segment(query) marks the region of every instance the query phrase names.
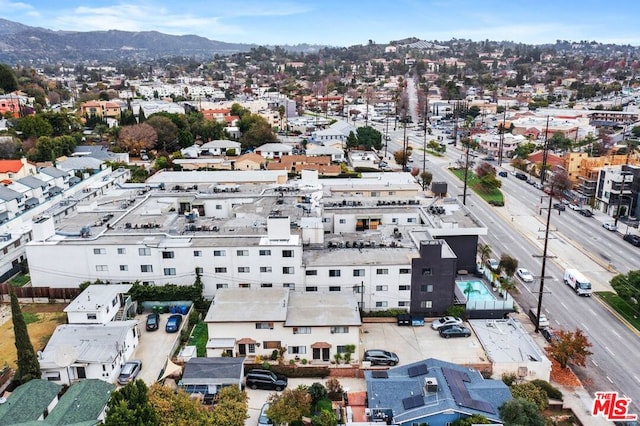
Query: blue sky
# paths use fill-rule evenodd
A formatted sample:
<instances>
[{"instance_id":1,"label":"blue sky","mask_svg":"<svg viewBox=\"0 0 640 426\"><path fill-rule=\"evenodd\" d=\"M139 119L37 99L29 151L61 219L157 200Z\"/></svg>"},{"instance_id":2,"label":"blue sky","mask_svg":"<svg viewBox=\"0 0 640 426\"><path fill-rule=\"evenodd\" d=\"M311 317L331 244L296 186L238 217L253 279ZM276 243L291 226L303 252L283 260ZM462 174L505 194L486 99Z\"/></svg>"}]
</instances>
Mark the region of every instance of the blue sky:
<instances>
[{"instance_id":1,"label":"blue sky","mask_svg":"<svg viewBox=\"0 0 640 426\"><path fill-rule=\"evenodd\" d=\"M453 38L505 40L527 43L545 43L557 40L594 40L605 43L640 45L640 31L638 27L640 0L621 0L609 2L586 0L581 1L571 0L392 0L239 0L139 0L127 2L108 0L81 1L73 0L0 0L0 9L3 18L29 25L58 30L82 31L115 29L131 31L155 30L175 35L194 34L218 41L276 45L306 43L342 46L365 44L371 39L379 44L412 36L427 40L449 40Z\"/></svg>"}]
</instances>

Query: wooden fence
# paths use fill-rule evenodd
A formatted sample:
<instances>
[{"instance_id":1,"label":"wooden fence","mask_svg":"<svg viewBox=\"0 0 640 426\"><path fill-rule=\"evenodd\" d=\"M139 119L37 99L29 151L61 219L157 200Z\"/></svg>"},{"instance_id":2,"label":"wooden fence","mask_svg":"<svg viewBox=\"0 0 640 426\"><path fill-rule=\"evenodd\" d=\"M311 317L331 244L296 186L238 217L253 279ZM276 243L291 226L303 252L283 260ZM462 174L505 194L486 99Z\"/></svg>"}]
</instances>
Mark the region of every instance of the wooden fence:
<instances>
[{"instance_id":1,"label":"wooden fence","mask_svg":"<svg viewBox=\"0 0 640 426\"><path fill-rule=\"evenodd\" d=\"M21 302L28 302L29 300L34 303L63 302L69 302L75 298L81 292L79 288L63 288L41 287L35 287L28 286L24 287L13 287L12 289L15 293ZM0 302L9 302L9 283L0 284Z\"/></svg>"}]
</instances>

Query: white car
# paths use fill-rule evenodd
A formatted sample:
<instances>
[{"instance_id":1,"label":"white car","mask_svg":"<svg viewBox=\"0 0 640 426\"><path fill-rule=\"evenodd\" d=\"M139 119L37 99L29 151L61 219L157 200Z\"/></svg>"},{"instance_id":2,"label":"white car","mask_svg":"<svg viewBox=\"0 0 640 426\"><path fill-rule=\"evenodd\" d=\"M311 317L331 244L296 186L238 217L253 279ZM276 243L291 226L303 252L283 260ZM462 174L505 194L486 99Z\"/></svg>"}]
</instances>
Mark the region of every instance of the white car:
<instances>
[{"instance_id":1,"label":"white car","mask_svg":"<svg viewBox=\"0 0 640 426\"><path fill-rule=\"evenodd\" d=\"M615 224L611 223L603 223L602 227L603 226L606 229L610 231L617 231L617 227Z\"/></svg>"},{"instance_id":2,"label":"white car","mask_svg":"<svg viewBox=\"0 0 640 426\"><path fill-rule=\"evenodd\" d=\"M499 261L495 260L497 259L489 258L491 259L487 259L486 263L489 268L493 270L497 270L499 266Z\"/></svg>"},{"instance_id":3,"label":"white car","mask_svg":"<svg viewBox=\"0 0 640 426\"><path fill-rule=\"evenodd\" d=\"M431 323L431 328L434 330L438 330L446 326L455 325L457 326L462 324L463 322L461 318L449 316L445 316L435 320Z\"/></svg>"},{"instance_id":4,"label":"white car","mask_svg":"<svg viewBox=\"0 0 640 426\"><path fill-rule=\"evenodd\" d=\"M522 281L526 283L533 282L534 280L533 276L532 275L527 269L523 268L518 268L516 272L518 276Z\"/></svg>"}]
</instances>

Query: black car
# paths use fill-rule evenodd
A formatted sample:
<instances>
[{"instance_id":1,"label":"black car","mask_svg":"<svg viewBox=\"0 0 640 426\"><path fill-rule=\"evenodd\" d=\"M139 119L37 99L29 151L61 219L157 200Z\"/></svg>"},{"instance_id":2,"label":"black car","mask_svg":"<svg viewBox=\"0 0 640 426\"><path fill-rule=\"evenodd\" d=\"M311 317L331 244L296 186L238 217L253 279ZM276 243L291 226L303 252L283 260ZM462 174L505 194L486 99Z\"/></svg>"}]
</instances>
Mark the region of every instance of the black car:
<instances>
[{"instance_id":1,"label":"black car","mask_svg":"<svg viewBox=\"0 0 640 426\"><path fill-rule=\"evenodd\" d=\"M555 342L560 340L560 338L557 332L549 327L545 327L545 328L540 329L540 332L543 337L550 343Z\"/></svg>"},{"instance_id":2,"label":"black car","mask_svg":"<svg viewBox=\"0 0 640 426\"><path fill-rule=\"evenodd\" d=\"M395 353L384 350L378 350L374 349L365 351L363 361L371 362L371 365L385 365L394 366L398 364L399 360L398 356Z\"/></svg>"},{"instance_id":3,"label":"black car","mask_svg":"<svg viewBox=\"0 0 640 426\"><path fill-rule=\"evenodd\" d=\"M505 171L499 171L498 174L500 177L504 177L504 178L508 177L508 173Z\"/></svg>"},{"instance_id":4,"label":"black car","mask_svg":"<svg viewBox=\"0 0 640 426\"><path fill-rule=\"evenodd\" d=\"M523 181L527 181L528 179L527 175L521 172L516 172L515 175L516 178Z\"/></svg>"},{"instance_id":5,"label":"black car","mask_svg":"<svg viewBox=\"0 0 640 426\"><path fill-rule=\"evenodd\" d=\"M553 208L559 211L565 211L566 209L565 205L561 203L554 203L553 206Z\"/></svg>"},{"instance_id":6,"label":"black car","mask_svg":"<svg viewBox=\"0 0 640 426\"><path fill-rule=\"evenodd\" d=\"M628 242L637 247L640 247L640 236L633 234L629 234L629 233L624 235L623 239Z\"/></svg>"},{"instance_id":7,"label":"black car","mask_svg":"<svg viewBox=\"0 0 640 426\"><path fill-rule=\"evenodd\" d=\"M447 327L444 327L441 329L439 331L440 336L445 338L458 337L467 337L471 336L471 331L467 327L461 326L451 326Z\"/></svg>"},{"instance_id":8,"label":"black car","mask_svg":"<svg viewBox=\"0 0 640 426\"><path fill-rule=\"evenodd\" d=\"M583 209L579 210L579 212L580 214L586 217L592 217L593 215L593 214L590 210L586 209Z\"/></svg>"},{"instance_id":9,"label":"black car","mask_svg":"<svg viewBox=\"0 0 640 426\"><path fill-rule=\"evenodd\" d=\"M245 380L245 384L252 389L261 389L281 391L288 386L288 379L284 376L279 376L272 372L273 371L258 369L254 369L248 373Z\"/></svg>"},{"instance_id":10,"label":"black car","mask_svg":"<svg viewBox=\"0 0 640 426\"><path fill-rule=\"evenodd\" d=\"M152 313L148 315L147 314L146 325L146 330L149 331L154 331L158 329L159 327L160 317L158 313Z\"/></svg>"}]
</instances>

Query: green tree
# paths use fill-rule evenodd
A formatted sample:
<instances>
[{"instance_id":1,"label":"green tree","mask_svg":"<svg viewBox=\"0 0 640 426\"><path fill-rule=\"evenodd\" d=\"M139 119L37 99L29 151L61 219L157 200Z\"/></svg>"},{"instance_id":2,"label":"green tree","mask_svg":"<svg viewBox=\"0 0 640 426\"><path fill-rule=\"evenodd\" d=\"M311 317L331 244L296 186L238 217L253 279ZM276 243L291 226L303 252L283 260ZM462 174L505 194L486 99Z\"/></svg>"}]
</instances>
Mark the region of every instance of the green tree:
<instances>
[{"instance_id":1,"label":"green tree","mask_svg":"<svg viewBox=\"0 0 640 426\"><path fill-rule=\"evenodd\" d=\"M18 357L17 362L18 367L13 379L19 384L23 384L33 379L38 379L42 376L39 363L31 341L29 337L27 328L16 294L10 289L11 308L16 348Z\"/></svg>"},{"instance_id":2,"label":"green tree","mask_svg":"<svg viewBox=\"0 0 640 426\"><path fill-rule=\"evenodd\" d=\"M348 149L355 148L358 146L358 139L353 131L350 131L350 132L346 139L346 146Z\"/></svg>"},{"instance_id":3,"label":"green tree","mask_svg":"<svg viewBox=\"0 0 640 426\"><path fill-rule=\"evenodd\" d=\"M246 393L235 386L228 386L221 389L218 394L218 399L211 414L212 421L208 424L215 426L244 426L245 422L248 417L248 402Z\"/></svg>"},{"instance_id":4,"label":"green tree","mask_svg":"<svg viewBox=\"0 0 640 426\"><path fill-rule=\"evenodd\" d=\"M499 410L500 417L502 420L505 426L545 426L545 420L535 404L522 398L514 398L502 404Z\"/></svg>"},{"instance_id":5,"label":"green tree","mask_svg":"<svg viewBox=\"0 0 640 426\"><path fill-rule=\"evenodd\" d=\"M633 270L625 274L620 274L611 279L610 283L620 298L629 301L635 300L637 304L640 299L640 270Z\"/></svg>"},{"instance_id":6,"label":"green tree","mask_svg":"<svg viewBox=\"0 0 640 426\"><path fill-rule=\"evenodd\" d=\"M321 399L326 399L328 394L327 390L324 385L315 381L307 390L307 391L311 397L311 403L314 407Z\"/></svg>"},{"instance_id":7,"label":"green tree","mask_svg":"<svg viewBox=\"0 0 640 426\"><path fill-rule=\"evenodd\" d=\"M475 414L468 417L462 418L457 420L452 423L452 426L472 426L478 424L491 424L491 422L484 416L477 414Z\"/></svg>"},{"instance_id":8,"label":"green tree","mask_svg":"<svg viewBox=\"0 0 640 426\"><path fill-rule=\"evenodd\" d=\"M253 148L264 144L278 141L277 137L268 123L263 117L257 116L260 120L256 120L246 132L244 132L240 140L242 148Z\"/></svg>"},{"instance_id":9,"label":"green tree","mask_svg":"<svg viewBox=\"0 0 640 426\"><path fill-rule=\"evenodd\" d=\"M104 424L108 426L151 426L160 425L160 419L154 408L151 404L148 397L148 389L146 385L143 381L138 379L113 392L107 406L107 415Z\"/></svg>"},{"instance_id":10,"label":"green tree","mask_svg":"<svg viewBox=\"0 0 640 426\"><path fill-rule=\"evenodd\" d=\"M550 149L556 150L560 150L565 151L570 150L572 144L571 139L567 138L562 132L555 132L552 137L548 141L548 145Z\"/></svg>"},{"instance_id":11,"label":"green tree","mask_svg":"<svg viewBox=\"0 0 640 426\"><path fill-rule=\"evenodd\" d=\"M492 248L487 244L479 244L477 248L477 251L480 256L481 263L485 265L486 262L490 257L492 253Z\"/></svg>"},{"instance_id":12,"label":"green tree","mask_svg":"<svg viewBox=\"0 0 640 426\"><path fill-rule=\"evenodd\" d=\"M513 277L518 267L518 260L514 258L508 254L502 254L500 260L500 266L505 273L509 277Z\"/></svg>"},{"instance_id":13,"label":"green tree","mask_svg":"<svg viewBox=\"0 0 640 426\"><path fill-rule=\"evenodd\" d=\"M377 130L372 127L368 126L360 127L356 130L357 135L358 145L364 146L368 151L372 148L379 150L383 147L382 140L382 134Z\"/></svg>"},{"instance_id":14,"label":"green tree","mask_svg":"<svg viewBox=\"0 0 640 426\"><path fill-rule=\"evenodd\" d=\"M321 410L318 414L314 415L311 419L311 426L337 426L338 423L337 418L334 412L329 410Z\"/></svg>"},{"instance_id":15,"label":"green tree","mask_svg":"<svg viewBox=\"0 0 640 426\"><path fill-rule=\"evenodd\" d=\"M191 124L191 131L194 139L200 139L205 142L213 140L217 140L224 139L224 135L225 123L212 120L207 120L203 118L202 119L195 121Z\"/></svg>"},{"instance_id":16,"label":"green tree","mask_svg":"<svg viewBox=\"0 0 640 426\"><path fill-rule=\"evenodd\" d=\"M9 66L4 64L0 64L0 90L4 93L9 93L18 90L18 81L14 72Z\"/></svg>"},{"instance_id":17,"label":"green tree","mask_svg":"<svg viewBox=\"0 0 640 426\"><path fill-rule=\"evenodd\" d=\"M53 128L49 122L40 115L36 114L37 115L30 115L18 119L15 124L15 129L22 133L22 138L25 139L32 137L52 136L53 132Z\"/></svg>"},{"instance_id":18,"label":"green tree","mask_svg":"<svg viewBox=\"0 0 640 426\"><path fill-rule=\"evenodd\" d=\"M272 394L269 399L270 405L267 414L269 418L277 424L285 424L300 421L302 417L308 415L311 410L311 397L305 388L298 388L296 389L285 389L280 395L276 394Z\"/></svg>"},{"instance_id":19,"label":"green tree","mask_svg":"<svg viewBox=\"0 0 640 426\"><path fill-rule=\"evenodd\" d=\"M433 174L431 172L427 171L422 171L424 172L420 173L420 177L422 184L424 188L428 187L431 183L433 178Z\"/></svg>"},{"instance_id":20,"label":"green tree","mask_svg":"<svg viewBox=\"0 0 640 426\"><path fill-rule=\"evenodd\" d=\"M523 159L527 159L530 154L534 152L537 148L537 144L529 142L527 143L520 144L514 149L513 153L513 157L516 158Z\"/></svg>"},{"instance_id":21,"label":"green tree","mask_svg":"<svg viewBox=\"0 0 640 426\"><path fill-rule=\"evenodd\" d=\"M515 384L510 387L510 390L514 398L520 398L526 400L535 404L538 409L542 411L547 408L548 404L548 398L546 393L541 389L537 386L529 382L527 383Z\"/></svg>"},{"instance_id":22,"label":"green tree","mask_svg":"<svg viewBox=\"0 0 640 426\"><path fill-rule=\"evenodd\" d=\"M560 331L556 334L560 337L556 340L552 340L551 344L546 349L549 355L559 363L561 368L566 368L570 362L580 366L586 366L586 357L592 354L588 349L592 344L579 328L574 331Z\"/></svg>"},{"instance_id":23,"label":"green tree","mask_svg":"<svg viewBox=\"0 0 640 426\"><path fill-rule=\"evenodd\" d=\"M144 122L155 130L157 137L155 145L156 150L164 152L172 152L179 148L177 137L178 135L178 128L170 118L160 115L153 114Z\"/></svg>"},{"instance_id":24,"label":"green tree","mask_svg":"<svg viewBox=\"0 0 640 426\"><path fill-rule=\"evenodd\" d=\"M631 132L635 137L640 138L640 126L634 126L631 131Z\"/></svg>"},{"instance_id":25,"label":"green tree","mask_svg":"<svg viewBox=\"0 0 640 426\"><path fill-rule=\"evenodd\" d=\"M209 411L198 400L193 398L182 389L174 390L169 387L156 383L149 388L149 401L163 424L178 425L197 425L210 424L210 416Z\"/></svg>"}]
</instances>

